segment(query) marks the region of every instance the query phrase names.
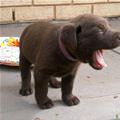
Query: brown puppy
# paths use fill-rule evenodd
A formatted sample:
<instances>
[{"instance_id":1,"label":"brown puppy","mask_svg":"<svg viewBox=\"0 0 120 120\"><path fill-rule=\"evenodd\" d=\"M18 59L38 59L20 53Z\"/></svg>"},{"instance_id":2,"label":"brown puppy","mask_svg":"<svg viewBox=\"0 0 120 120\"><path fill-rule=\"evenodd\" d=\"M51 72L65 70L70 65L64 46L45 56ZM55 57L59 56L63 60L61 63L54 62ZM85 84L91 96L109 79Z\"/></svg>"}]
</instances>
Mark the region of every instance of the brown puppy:
<instances>
[{"instance_id":1,"label":"brown puppy","mask_svg":"<svg viewBox=\"0 0 120 120\"><path fill-rule=\"evenodd\" d=\"M32 93L31 84L30 82L31 78L30 68L31 64L34 64L34 68L35 90L35 96L37 103L39 107L44 109L51 108L53 104L52 100L47 96L48 90L48 82L50 82L53 87L59 87L59 84L55 78L56 77L61 77L62 79L61 88L62 86L62 98L65 103L70 106L75 105L79 103L79 99L71 93L72 91L74 80L75 75L80 62L89 63L93 68L98 70L103 68L106 65L103 59L102 49L112 49L120 45L120 33L112 30L105 19L94 15L83 15L75 18L70 21L66 24L58 25L50 23L44 22L39 22L31 25L26 28L23 33L20 40L20 65L22 81L22 87L19 93L24 96Z\"/></svg>"}]
</instances>

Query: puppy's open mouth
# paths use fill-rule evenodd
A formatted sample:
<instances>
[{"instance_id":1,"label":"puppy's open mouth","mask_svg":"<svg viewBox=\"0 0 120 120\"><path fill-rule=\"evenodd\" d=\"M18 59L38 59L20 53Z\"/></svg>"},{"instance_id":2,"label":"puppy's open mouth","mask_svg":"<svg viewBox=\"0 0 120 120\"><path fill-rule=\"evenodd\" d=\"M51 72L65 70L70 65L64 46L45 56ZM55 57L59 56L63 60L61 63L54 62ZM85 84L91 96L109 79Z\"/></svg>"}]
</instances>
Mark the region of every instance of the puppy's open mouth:
<instances>
[{"instance_id":1,"label":"puppy's open mouth","mask_svg":"<svg viewBox=\"0 0 120 120\"><path fill-rule=\"evenodd\" d=\"M107 67L107 65L104 60L103 55L103 50L98 50L94 52L92 58L92 62L90 62L90 65L95 69L99 70L103 68L103 67Z\"/></svg>"}]
</instances>

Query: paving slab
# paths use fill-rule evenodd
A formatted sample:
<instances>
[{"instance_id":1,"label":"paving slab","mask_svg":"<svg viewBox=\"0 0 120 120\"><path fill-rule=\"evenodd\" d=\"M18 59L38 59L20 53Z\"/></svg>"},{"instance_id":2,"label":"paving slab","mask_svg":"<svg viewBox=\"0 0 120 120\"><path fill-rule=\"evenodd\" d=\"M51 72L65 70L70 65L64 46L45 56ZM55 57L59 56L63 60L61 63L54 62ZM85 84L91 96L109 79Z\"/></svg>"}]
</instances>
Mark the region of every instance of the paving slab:
<instances>
[{"instance_id":1,"label":"paving slab","mask_svg":"<svg viewBox=\"0 0 120 120\"><path fill-rule=\"evenodd\" d=\"M104 54L105 60L108 65L108 67L100 71L97 71L93 69L87 64L83 64L80 66L76 76L75 81L73 93L79 97L81 101L79 105L73 107L69 107L64 104L61 100L61 89L54 89L49 87L49 92L48 94L50 98L54 101L54 106L52 109L44 110L39 109L35 101L34 94L31 95L27 97L20 96L19 94L20 84L21 86L20 72L18 68L1 66L0 69L0 120L120 120L120 55L116 53L115 51L119 52L120 52L120 48L118 48L113 51L105 51ZM11 25L4 25L0 26L2 29L2 35L8 36L10 35L19 36L23 30L28 24L15 24ZM111 25L115 28L119 29L120 31L120 19L112 19L114 20L110 20ZM34 89L34 81L32 76L32 85Z\"/></svg>"}]
</instances>

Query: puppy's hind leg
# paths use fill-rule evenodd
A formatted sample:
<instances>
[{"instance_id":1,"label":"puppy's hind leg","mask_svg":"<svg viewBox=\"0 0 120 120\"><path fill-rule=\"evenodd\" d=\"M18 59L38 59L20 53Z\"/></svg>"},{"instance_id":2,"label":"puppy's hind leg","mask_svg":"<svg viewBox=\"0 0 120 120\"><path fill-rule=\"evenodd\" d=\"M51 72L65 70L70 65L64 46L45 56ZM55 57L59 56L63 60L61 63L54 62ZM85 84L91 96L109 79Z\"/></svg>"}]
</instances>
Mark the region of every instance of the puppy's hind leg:
<instances>
[{"instance_id":1,"label":"puppy's hind leg","mask_svg":"<svg viewBox=\"0 0 120 120\"><path fill-rule=\"evenodd\" d=\"M20 68L21 72L22 84L21 88L19 92L22 96L27 96L31 94L32 94L31 81L31 73L30 68L31 64L22 54L21 52L20 54Z\"/></svg>"},{"instance_id":2,"label":"puppy's hind leg","mask_svg":"<svg viewBox=\"0 0 120 120\"><path fill-rule=\"evenodd\" d=\"M55 77L51 77L49 81L50 86L53 88L60 88L61 86L61 82L56 79Z\"/></svg>"}]
</instances>

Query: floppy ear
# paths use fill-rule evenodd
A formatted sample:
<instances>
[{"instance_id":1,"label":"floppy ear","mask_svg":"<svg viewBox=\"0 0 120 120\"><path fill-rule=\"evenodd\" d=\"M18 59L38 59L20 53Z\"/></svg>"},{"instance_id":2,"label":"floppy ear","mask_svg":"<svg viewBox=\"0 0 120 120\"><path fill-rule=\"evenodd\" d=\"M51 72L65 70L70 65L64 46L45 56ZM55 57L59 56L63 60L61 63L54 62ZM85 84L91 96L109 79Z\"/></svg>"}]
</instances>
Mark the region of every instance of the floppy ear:
<instances>
[{"instance_id":1,"label":"floppy ear","mask_svg":"<svg viewBox=\"0 0 120 120\"><path fill-rule=\"evenodd\" d=\"M81 25L78 25L76 29L76 34L82 33L81 32L82 30Z\"/></svg>"},{"instance_id":2,"label":"floppy ear","mask_svg":"<svg viewBox=\"0 0 120 120\"><path fill-rule=\"evenodd\" d=\"M71 23L70 25L70 23L65 25L60 28L60 36L59 37L61 38L59 38L67 49L71 52L75 51L77 47L76 31L76 29L74 25L74 24Z\"/></svg>"}]
</instances>

